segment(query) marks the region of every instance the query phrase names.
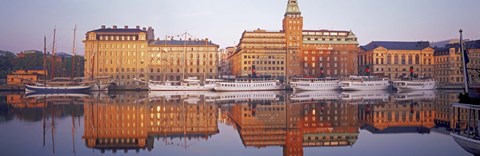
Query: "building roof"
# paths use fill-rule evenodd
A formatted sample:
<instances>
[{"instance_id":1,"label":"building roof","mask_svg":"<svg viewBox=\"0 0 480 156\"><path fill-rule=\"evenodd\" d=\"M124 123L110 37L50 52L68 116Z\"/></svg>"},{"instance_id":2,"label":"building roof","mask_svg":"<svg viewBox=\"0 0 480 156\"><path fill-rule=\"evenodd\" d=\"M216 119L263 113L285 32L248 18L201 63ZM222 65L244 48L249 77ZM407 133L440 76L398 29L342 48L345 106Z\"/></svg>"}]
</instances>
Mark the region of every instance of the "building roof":
<instances>
[{"instance_id":1,"label":"building roof","mask_svg":"<svg viewBox=\"0 0 480 156\"><path fill-rule=\"evenodd\" d=\"M101 29L92 30L94 31L90 31L88 32L103 33L115 33L113 32L117 33L119 32L130 33L134 33L145 32L145 33L147 32L143 30L138 28L126 28L128 29L120 28L99 28Z\"/></svg>"},{"instance_id":2,"label":"building roof","mask_svg":"<svg viewBox=\"0 0 480 156\"><path fill-rule=\"evenodd\" d=\"M190 46L192 45L205 46L206 44L207 43L203 40L169 40L156 40L149 43L151 45L166 45L179 45L177 46L183 45L185 44ZM208 46L220 46L210 41L208 42Z\"/></svg>"},{"instance_id":3,"label":"building roof","mask_svg":"<svg viewBox=\"0 0 480 156\"><path fill-rule=\"evenodd\" d=\"M473 40L475 41L470 41L466 42L466 48L469 49L480 49L480 40Z\"/></svg>"},{"instance_id":4,"label":"building roof","mask_svg":"<svg viewBox=\"0 0 480 156\"><path fill-rule=\"evenodd\" d=\"M426 48L430 47L430 46L429 42L424 41L410 42L405 42L385 41L373 41L368 44L364 46L361 46L362 49L367 51L375 49L381 46L382 47L383 47L390 50L422 50Z\"/></svg>"},{"instance_id":5,"label":"building roof","mask_svg":"<svg viewBox=\"0 0 480 156\"><path fill-rule=\"evenodd\" d=\"M301 14L301 12L298 5L297 0L289 0L288 3L285 15L294 14Z\"/></svg>"}]
</instances>

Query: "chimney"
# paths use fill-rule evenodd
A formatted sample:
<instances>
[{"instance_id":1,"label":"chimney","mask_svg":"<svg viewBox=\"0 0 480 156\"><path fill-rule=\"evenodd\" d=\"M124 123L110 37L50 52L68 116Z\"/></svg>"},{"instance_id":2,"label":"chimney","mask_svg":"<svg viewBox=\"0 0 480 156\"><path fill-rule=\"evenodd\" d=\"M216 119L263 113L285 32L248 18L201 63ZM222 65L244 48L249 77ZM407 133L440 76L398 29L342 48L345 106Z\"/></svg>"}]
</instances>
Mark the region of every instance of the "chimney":
<instances>
[{"instance_id":1,"label":"chimney","mask_svg":"<svg viewBox=\"0 0 480 156\"><path fill-rule=\"evenodd\" d=\"M125 24L124 29L128 29L128 26L126 25Z\"/></svg>"},{"instance_id":2,"label":"chimney","mask_svg":"<svg viewBox=\"0 0 480 156\"><path fill-rule=\"evenodd\" d=\"M117 26L115 25L113 25L113 29L117 29Z\"/></svg>"},{"instance_id":3,"label":"chimney","mask_svg":"<svg viewBox=\"0 0 480 156\"><path fill-rule=\"evenodd\" d=\"M105 29L107 27L105 25L101 25L101 29Z\"/></svg>"},{"instance_id":4,"label":"chimney","mask_svg":"<svg viewBox=\"0 0 480 156\"><path fill-rule=\"evenodd\" d=\"M146 28L145 27L141 28L144 30L142 31L146 31Z\"/></svg>"},{"instance_id":5,"label":"chimney","mask_svg":"<svg viewBox=\"0 0 480 156\"><path fill-rule=\"evenodd\" d=\"M140 29L140 25L139 27L137 24L136 29Z\"/></svg>"}]
</instances>

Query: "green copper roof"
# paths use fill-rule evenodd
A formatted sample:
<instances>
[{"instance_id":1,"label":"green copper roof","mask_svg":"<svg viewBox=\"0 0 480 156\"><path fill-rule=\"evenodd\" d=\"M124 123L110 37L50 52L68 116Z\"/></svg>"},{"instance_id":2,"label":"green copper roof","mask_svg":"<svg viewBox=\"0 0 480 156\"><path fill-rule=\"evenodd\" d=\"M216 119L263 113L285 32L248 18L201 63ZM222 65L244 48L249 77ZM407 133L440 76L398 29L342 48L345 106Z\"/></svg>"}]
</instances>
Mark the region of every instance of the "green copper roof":
<instances>
[{"instance_id":1,"label":"green copper roof","mask_svg":"<svg viewBox=\"0 0 480 156\"><path fill-rule=\"evenodd\" d=\"M288 3L288 4L285 15L296 14L301 14L301 12L299 8L297 0L289 0Z\"/></svg>"}]
</instances>

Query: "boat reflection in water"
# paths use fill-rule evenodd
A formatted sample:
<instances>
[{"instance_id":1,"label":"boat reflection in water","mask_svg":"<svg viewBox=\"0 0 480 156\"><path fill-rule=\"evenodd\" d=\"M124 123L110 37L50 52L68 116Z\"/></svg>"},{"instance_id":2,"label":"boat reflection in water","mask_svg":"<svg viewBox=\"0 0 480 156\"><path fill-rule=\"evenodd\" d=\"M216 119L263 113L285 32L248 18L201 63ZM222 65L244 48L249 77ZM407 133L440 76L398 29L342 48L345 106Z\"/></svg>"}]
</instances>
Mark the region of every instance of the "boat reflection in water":
<instances>
[{"instance_id":1,"label":"boat reflection in water","mask_svg":"<svg viewBox=\"0 0 480 156\"><path fill-rule=\"evenodd\" d=\"M90 151L94 153L81 153L91 155L98 151L107 155L114 155L118 151L127 152L136 152L148 155L163 151L167 155L173 155L168 152L201 152L205 147L220 148L218 154L213 150L212 155L222 155L238 146L253 147L241 149L248 153L255 149L261 156L263 150L281 148L284 155L309 155L312 150L329 151L332 146L357 150L365 150L365 143L356 140L377 141L374 136L378 134L393 136L400 134L426 134L433 133L449 134L455 129L459 129L452 134L460 147L439 147L435 144L429 145L436 148L477 154L478 145L471 141L478 137L478 124L478 109L459 107L452 107L452 101L457 101L455 93L440 91L427 91L392 93L383 90L379 91L348 92L334 91L312 91L288 93L281 91L243 92L191 92L187 91L173 92L119 92L115 93L95 92L87 94L31 94L27 95L15 93L5 95L7 107L0 107L0 123L20 119L31 121L43 122L43 147L52 147L52 151L66 155L64 144L56 145L54 141L67 142L71 139L73 144L72 149L66 151L83 152ZM57 125L66 122L57 118L73 118L67 121L72 128L64 132ZM403 141L398 138L389 143ZM366 132L374 135L360 135ZM457 145L452 139L450 144ZM407 147L398 147L410 151ZM422 151L428 155L430 151ZM451 135L440 135L444 137Z\"/></svg>"}]
</instances>

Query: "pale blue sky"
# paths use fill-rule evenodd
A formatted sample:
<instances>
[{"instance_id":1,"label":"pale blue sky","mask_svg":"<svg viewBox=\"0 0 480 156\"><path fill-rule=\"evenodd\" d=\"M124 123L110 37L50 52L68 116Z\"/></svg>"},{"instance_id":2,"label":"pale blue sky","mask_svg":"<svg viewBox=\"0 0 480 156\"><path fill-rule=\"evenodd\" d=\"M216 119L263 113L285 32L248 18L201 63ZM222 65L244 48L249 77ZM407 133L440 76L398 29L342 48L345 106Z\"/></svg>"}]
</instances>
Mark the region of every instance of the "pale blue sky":
<instances>
[{"instance_id":1,"label":"pale blue sky","mask_svg":"<svg viewBox=\"0 0 480 156\"><path fill-rule=\"evenodd\" d=\"M209 38L222 47L231 46L238 42L243 31L259 28L278 31L282 26L282 19L286 8L287 0L123 0L1 0L0 5L0 49L16 52L31 49L41 50L43 46L43 36L47 35L50 50L54 26L59 29L57 35L58 51L70 52L72 48L73 30L74 24L78 26L77 38L78 52L83 54L83 45L81 41L85 36L85 32L96 29L102 25L123 27L127 25L131 27L138 25L142 27L152 26L155 30L156 37L164 38L165 35L172 35L181 34L186 30L197 38ZM318 29L351 30L358 36L361 46L372 41L415 41L419 40L430 41L439 41L458 37L458 32L460 28L464 29L464 37L470 39L480 39L480 0L298 0L304 19L304 29Z\"/></svg>"}]
</instances>

